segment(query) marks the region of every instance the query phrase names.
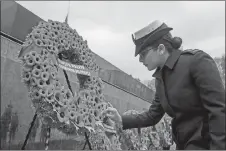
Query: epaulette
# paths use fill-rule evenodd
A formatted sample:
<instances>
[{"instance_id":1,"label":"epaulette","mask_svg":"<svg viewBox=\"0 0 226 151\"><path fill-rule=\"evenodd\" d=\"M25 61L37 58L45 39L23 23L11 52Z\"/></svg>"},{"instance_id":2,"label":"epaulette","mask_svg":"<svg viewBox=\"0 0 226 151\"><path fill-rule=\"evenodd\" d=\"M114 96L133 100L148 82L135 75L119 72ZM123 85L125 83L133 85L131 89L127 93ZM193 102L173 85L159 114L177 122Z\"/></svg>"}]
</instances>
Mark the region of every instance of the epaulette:
<instances>
[{"instance_id":1,"label":"epaulette","mask_svg":"<svg viewBox=\"0 0 226 151\"><path fill-rule=\"evenodd\" d=\"M193 54L193 55L197 53L198 52L202 51L203 50L195 49L189 49L182 51L182 54Z\"/></svg>"}]
</instances>

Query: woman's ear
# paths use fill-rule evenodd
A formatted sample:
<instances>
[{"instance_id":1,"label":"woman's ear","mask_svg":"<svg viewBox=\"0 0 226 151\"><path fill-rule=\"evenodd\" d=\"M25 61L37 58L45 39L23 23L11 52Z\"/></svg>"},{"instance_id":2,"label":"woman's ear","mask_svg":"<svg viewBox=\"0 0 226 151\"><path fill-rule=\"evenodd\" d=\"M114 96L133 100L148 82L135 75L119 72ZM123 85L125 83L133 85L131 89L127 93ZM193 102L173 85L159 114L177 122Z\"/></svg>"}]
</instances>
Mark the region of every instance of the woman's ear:
<instances>
[{"instance_id":1,"label":"woman's ear","mask_svg":"<svg viewBox=\"0 0 226 151\"><path fill-rule=\"evenodd\" d=\"M157 50L160 55L163 55L165 52L165 46L162 44L161 44L158 46L158 50Z\"/></svg>"}]
</instances>

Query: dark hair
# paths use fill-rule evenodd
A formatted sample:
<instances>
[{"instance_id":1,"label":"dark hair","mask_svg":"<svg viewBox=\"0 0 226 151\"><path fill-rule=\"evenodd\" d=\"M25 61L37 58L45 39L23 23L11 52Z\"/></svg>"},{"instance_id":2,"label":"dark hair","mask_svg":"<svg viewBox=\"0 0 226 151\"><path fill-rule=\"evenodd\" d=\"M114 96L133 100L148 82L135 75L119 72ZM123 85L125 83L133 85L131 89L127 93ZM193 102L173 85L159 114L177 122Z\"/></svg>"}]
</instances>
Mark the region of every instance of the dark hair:
<instances>
[{"instance_id":1,"label":"dark hair","mask_svg":"<svg viewBox=\"0 0 226 151\"><path fill-rule=\"evenodd\" d=\"M173 36L169 33L165 35L160 39L158 40L152 45L152 47L157 48L160 44L164 44L164 45L167 49L169 52L170 54L174 49L178 49L180 48L182 43L182 39L179 37L171 37Z\"/></svg>"}]
</instances>

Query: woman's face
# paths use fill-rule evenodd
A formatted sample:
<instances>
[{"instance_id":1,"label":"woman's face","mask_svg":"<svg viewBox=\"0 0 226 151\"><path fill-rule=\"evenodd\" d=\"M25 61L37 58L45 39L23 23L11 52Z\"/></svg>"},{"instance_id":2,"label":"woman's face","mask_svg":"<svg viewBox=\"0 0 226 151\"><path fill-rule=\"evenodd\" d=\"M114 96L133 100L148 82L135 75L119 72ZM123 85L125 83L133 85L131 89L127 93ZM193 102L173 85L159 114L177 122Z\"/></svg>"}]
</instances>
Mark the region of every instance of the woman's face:
<instances>
[{"instance_id":1,"label":"woman's face","mask_svg":"<svg viewBox=\"0 0 226 151\"><path fill-rule=\"evenodd\" d=\"M149 71L153 70L160 66L162 61L162 58L159 51L155 49L154 49L151 47L146 47L140 54L140 56L139 60L142 64L143 62L143 65L147 67Z\"/></svg>"}]
</instances>

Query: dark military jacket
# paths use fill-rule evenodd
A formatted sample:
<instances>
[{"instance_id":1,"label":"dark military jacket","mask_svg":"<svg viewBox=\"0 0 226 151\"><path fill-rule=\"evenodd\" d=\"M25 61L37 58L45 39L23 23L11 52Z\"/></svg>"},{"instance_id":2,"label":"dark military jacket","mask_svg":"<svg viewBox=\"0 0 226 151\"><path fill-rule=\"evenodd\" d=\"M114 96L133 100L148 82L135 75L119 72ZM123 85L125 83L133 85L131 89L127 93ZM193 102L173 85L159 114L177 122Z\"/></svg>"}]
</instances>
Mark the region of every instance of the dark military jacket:
<instances>
[{"instance_id":1,"label":"dark military jacket","mask_svg":"<svg viewBox=\"0 0 226 151\"><path fill-rule=\"evenodd\" d=\"M226 144L225 133L225 91L218 69L214 60L206 53L200 50L184 50L186 51L175 50L169 57L162 69L157 69L153 75L156 79L156 91L155 98L148 111L142 113L135 116L122 116L123 125L123 129L152 126L158 123L165 113L166 113L173 118L172 123L173 139L177 145L177 149L217 149L226 149L225 144Z\"/></svg>"}]
</instances>

